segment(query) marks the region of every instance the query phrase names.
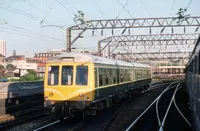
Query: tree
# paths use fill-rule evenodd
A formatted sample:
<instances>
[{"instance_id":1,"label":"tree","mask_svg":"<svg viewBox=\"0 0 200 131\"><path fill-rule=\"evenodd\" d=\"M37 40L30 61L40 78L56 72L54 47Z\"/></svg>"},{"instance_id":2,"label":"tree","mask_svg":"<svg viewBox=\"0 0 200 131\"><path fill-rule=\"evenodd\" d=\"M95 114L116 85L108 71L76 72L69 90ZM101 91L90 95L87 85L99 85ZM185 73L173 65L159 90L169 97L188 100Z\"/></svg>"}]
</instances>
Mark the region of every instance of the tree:
<instances>
[{"instance_id":1,"label":"tree","mask_svg":"<svg viewBox=\"0 0 200 131\"><path fill-rule=\"evenodd\" d=\"M32 74L29 73L25 75L20 77L20 81L34 81L35 80L35 76Z\"/></svg>"},{"instance_id":2,"label":"tree","mask_svg":"<svg viewBox=\"0 0 200 131\"><path fill-rule=\"evenodd\" d=\"M11 64L7 64L6 69L16 69L16 67L15 66Z\"/></svg>"},{"instance_id":3,"label":"tree","mask_svg":"<svg viewBox=\"0 0 200 131\"><path fill-rule=\"evenodd\" d=\"M33 81L40 80L40 79L37 75L37 73L33 70L28 70L28 73L20 77L20 81Z\"/></svg>"},{"instance_id":4,"label":"tree","mask_svg":"<svg viewBox=\"0 0 200 131\"><path fill-rule=\"evenodd\" d=\"M37 72L34 70L30 69L26 70L31 74L34 74L32 75L37 76Z\"/></svg>"},{"instance_id":5,"label":"tree","mask_svg":"<svg viewBox=\"0 0 200 131\"><path fill-rule=\"evenodd\" d=\"M0 65L0 69L4 69L4 66L2 65Z\"/></svg>"}]
</instances>

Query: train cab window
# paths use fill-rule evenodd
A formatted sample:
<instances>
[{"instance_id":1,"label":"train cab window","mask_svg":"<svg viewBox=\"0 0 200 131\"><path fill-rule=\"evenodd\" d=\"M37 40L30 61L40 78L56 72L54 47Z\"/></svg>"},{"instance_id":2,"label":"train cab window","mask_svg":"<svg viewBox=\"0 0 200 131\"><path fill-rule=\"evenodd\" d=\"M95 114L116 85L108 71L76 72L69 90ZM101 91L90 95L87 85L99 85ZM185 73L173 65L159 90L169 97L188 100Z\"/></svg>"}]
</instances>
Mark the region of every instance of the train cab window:
<instances>
[{"instance_id":1,"label":"train cab window","mask_svg":"<svg viewBox=\"0 0 200 131\"><path fill-rule=\"evenodd\" d=\"M87 85L88 83L88 66L77 66L76 69L76 85Z\"/></svg>"},{"instance_id":2,"label":"train cab window","mask_svg":"<svg viewBox=\"0 0 200 131\"><path fill-rule=\"evenodd\" d=\"M48 85L58 85L59 71L59 66L49 66L48 69Z\"/></svg>"},{"instance_id":3,"label":"train cab window","mask_svg":"<svg viewBox=\"0 0 200 131\"><path fill-rule=\"evenodd\" d=\"M73 83L73 66L62 66L62 77L61 84L64 85L72 85Z\"/></svg>"}]
</instances>

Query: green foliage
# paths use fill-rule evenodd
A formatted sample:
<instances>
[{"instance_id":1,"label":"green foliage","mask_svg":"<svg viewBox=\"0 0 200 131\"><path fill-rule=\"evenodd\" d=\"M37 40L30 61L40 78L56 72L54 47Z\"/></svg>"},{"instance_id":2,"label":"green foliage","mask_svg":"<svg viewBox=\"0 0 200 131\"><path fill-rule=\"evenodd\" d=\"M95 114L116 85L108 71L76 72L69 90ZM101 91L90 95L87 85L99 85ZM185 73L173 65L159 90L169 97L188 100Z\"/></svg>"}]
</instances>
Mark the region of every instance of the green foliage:
<instances>
[{"instance_id":1,"label":"green foliage","mask_svg":"<svg viewBox=\"0 0 200 131\"><path fill-rule=\"evenodd\" d=\"M33 76L37 76L37 72L34 70L31 69L27 70L29 73L35 75Z\"/></svg>"},{"instance_id":2,"label":"green foliage","mask_svg":"<svg viewBox=\"0 0 200 131\"><path fill-rule=\"evenodd\" d=\"M20 79L10 79L9 82L16 82L20 81Z\"/></svg>"},{"instance_id":3,"label":"green foliage","mask_svg":"<svg viewBox=\"0 0 200 131\"><path fill-rule=\"evenodd\" d=\"M6 67L6 69L16 69L16 67L14 65L10 64L9 63Z\"/></svg>"},{"instance_id":4,"label":"green foliage","mask_svg":"<svg viewBox=\"0 0 200 131\"><path fill-rule=\"evenodd\" d=\"M0 65L0 69L3 69L5 67L2 65Z\"/></svg>"},{"instance_id":5,"label":"green foliage","mask_svg":"<svg viewBox=\"0 0 200 131\"><path fill-rule=\"evenodd\" d=\"M166 66L166 64L165 63L161 63L160 66Z\"/></svg>"},{"instance_id":6,"label":"green foliage","mask_svg":"<svg viewBox=\"0 0 200 131\"><path fill-rule=\"evenodd\" d=\"M40 77L38 77L36 72L33 70L28 70L29 73L25 74L26 75L21 76L19 80L22 81L35 81L40 80Z\"/></svg>"}]
</instances>

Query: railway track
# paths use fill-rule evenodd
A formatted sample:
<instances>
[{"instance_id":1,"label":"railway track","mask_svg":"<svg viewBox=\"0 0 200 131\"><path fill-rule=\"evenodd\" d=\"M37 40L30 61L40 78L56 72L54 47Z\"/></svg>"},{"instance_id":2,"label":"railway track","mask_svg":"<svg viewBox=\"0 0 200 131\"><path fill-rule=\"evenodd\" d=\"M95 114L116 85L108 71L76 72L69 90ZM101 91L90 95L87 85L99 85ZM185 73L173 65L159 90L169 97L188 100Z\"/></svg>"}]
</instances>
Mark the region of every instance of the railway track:
<instances>
[{"instance_id":1,"label":"railway track","mask_svg":"<svg viewBox=\"0 0 200 131\"><path fill-rule=\"evenodd\" d=\"M116 130L124 130L129 126L130 122L135 119L150 105L151 105L152 101L154 101L163 91L176 82L170 82L162 83L162 82L154 86L151 86L148 91L142 94L138 97L129 103L125 107L121 109L120 114L117 114L111 118L111 120L107 122L103 128L100 130L109 130L107 131Z\"/></svg>"},{"instance_id":2,"label":"railway track","mask_svg":"<svg viewBox=\"0 0 200 131\"><path fill-rule=\"evenodd\" d=\"M89 127L90 129L88 130L93 130L99 127L102 127L105 123L105 121L109 120L109 119L113 114L113 113L117 112L119 108L123 106L124 101L121 101L121 102L112 107L108 109L104 109L103 111L99 111L96 116L90 117L89 117L84 121L81 119L77 119L71 120L67 118L64 119L66 120L60 121L62 120L58 120L52 121L52 122L42 126L36 129L34 129L34 131L38 131L42 130L43 131L47 131L51 130L52 131L62 130L75 131L84 130L86 129L87 131ZM102 117L102 116L106 116L107 117Z\"/></svg>"},{"instance_id":3,"label":"railway track","mask_svg":"<svg viewBox=\"0 0 200 131\"><path fill-rule=\"evenodd\" d=\"M84 122L80 120L78 121L73 121L73 122L67 119L64 121L57 120L47 124L43 126L36 129L35 130L35 131L42 130L46 130L44 131L51 130L69 130L73 131L80 130L106 130L107 126L115 119L115 116L120 113L122 109L132 101L133 101L138 97L142 97L147 93L148 95L148 92L153 92L154 90L158 90L156 96L162 91L160 90L164 90L165 87L166 89L166 85L168 85L172 82L167 81L160 83L151 87L147 92L144 92L127 100L127 99L111 108L103 110L103 111L97 113L97 115L85 121ZM161 89L162 87L163 89Z\"/></svg>"},{"instance_id":4,"label":"railway track","mask_svg":"<svg viewBox=\"0 0 200 131\"><path fill-rule=\"evenodd\" d=\"M172 90L177 86L177 82L160 82L162 83L157 83L157 87L156 85L150 87L148 91L142 93L134 97L125 100L108 109L106 109L97 113L97 115L87 119L83 122L82 119L69 120L71 119L66 118L62 121L58 120L55 116L46 116L38 117L38 119L32 120L10 130L15 130L19 129L23 130L31 130L38 131L43 130L41 131L46 131L53 130L51 131L64 130L74 131L83 130L95 130L99 131L106 130L126 130L126 129L130 130L134 129L135 130L142 130L144 129L139 129L137 128L142 119L146 118L148 118L144 114L149 114L147 113L143 113L144 109L151 105L152 101L157 100L159 95L162 94L163 90L169 89ZM133 122L132 120L136 119L138 117L136 126L134 123L133 126L128 129L128 128ZM162 116L161 123L162 123L164 116L159 113L159 116ZM159 106L161 101L162 104L162 97L161 97L158 103ZM152 113L148 113L153 115L154 116L156 116L156 113L152 114ZM165 122L166 121L170 120L165 118ZM182 89L180 87L180 89L175 92L177 92ZM140 114L143 114L139 119ZM152 107L148 108L152 110ZM172 94L171 98L174 95ZM165 108L166 112L167 108ZM149 125L153 125L151 124L149 123ZM145 116L144 118L142 116ZM174 88L171 87L173 86Z\"/></svg>"},{"instance_id":5,"label":"railway track","mask_svg":"<svg viewBox=\"0 0 200 131\"><path fill-rule=\"evenodd\" d=\"M180 110L176 103L176 95L177 91L181 89L180 83L178 83L177 86L168 86L154 101L141 115L126 128L126 131L135 130L133 131L147 130L151 131L152 130L157 130L161 131L166 130L174 131L179 130L192 130L192 127L190 123ZM177 117L182 118L183 121L175 121L173 122L177 125L172 126L171 124L173 123L170 121L174 119L177 120ZM177 110L177 112L174 112L174 110ZM178 117L174 116L175 113L177 116ZM175 108L171 107L174 105Z\"/></svg>"},{"instance_id":6,"label":"railway track","mask_svg":"<svg viewBox=\"0 0 200 131\"><path fill-rule=\"evenodd\" d=\"M42 117L46 115L48 111L43 108L45 107L37 107L37 108L25 110L21 112L15 113L16 114L2 116L0 119L1 120L0 125L0 130L7 130L14 127L18 125L20 125L27 122L37 118Z\"/></svg>"}]
</instances>

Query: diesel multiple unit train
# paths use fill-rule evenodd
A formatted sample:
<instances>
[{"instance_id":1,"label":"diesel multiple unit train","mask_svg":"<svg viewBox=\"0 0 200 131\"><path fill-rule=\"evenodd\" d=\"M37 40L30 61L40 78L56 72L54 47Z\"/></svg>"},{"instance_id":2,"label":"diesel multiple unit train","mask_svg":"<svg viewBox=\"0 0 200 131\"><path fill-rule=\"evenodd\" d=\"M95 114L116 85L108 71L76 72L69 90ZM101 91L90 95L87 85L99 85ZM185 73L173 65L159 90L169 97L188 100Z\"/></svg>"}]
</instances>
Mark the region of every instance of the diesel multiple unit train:
<instances>
[{"instance_id":1,"label":"diesel multiple unit train","mask_svg":"<svg viewBox=\"0 0 200 131\"><path fill-rule=\"evenodd\" d=\"M60 116L68 115L73 117L75 113L74 112L80 111L90 115L95 115L96 111L104 108L108 108L117 101L131 93L144 91L148 88L151 81L151 70L150 66L143 64L126 62L113 59L110 59L92 55L79 53L63 53L53 57L48 60L46 66L44 85L44 90L45 104L47 107L51 107L54 112L59 112Z\"/></svg>"},{"instance_id":2,"label":"diesel multiple unit train","mask_svg":"<svg viewBox=\"0 0 200 131\"><path fill-rule=\"evenodd\" d=\"M186 84L189 96L189 100L190 108L192 112L193 120L196 127L194 128L197 129L199 131L200 131L200 37L199 37L196 44L194 49L189 60L188 64L186 66Z\"/></svg>"}]
</instances>

